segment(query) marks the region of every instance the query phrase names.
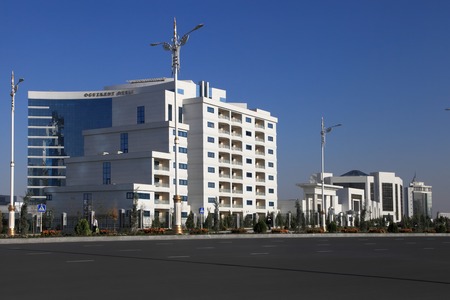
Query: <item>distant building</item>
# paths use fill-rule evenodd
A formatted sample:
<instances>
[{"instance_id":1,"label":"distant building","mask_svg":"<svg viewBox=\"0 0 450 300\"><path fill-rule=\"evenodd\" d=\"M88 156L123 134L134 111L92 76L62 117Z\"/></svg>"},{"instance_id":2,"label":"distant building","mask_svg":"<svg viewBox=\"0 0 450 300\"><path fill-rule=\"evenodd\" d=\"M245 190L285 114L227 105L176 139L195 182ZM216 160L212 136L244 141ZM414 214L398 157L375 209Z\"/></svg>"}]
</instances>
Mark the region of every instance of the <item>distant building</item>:
<instances>
[{"instance_id":1,"label":"distant building","mask_svg":"<svg viewBox=\"0 0 450 300\"><path fill-rule=\"evenodd\" d=\"M432 187L424 184L424 182L420 182L416 181L414 176L413 180L409 186L405 188L405 215L409 217L418 216L424 216L432 219Z\"/></svg>"},{"instance_id":2,"label":"distant building","mask_svg":"<svg viewBox=\"0 0 450 300\"><path fill-rule=\"evenodd\" d=\"M340 176L334 176L330 173L324 173L324 193L325 201L322 201L322 185L320 181L320 174L311 177L310 183L298 184L304 191L304 196L303 205L306 215L316 215L315 220L323 224L325 215L328 220L337 220L342 225L353 226L356 219L365 220L373 219L382 217L395 222L401 221L402 215L403 191L403 181L393 173L389 172L374 172L369 175L358 170L353 170ZM323 216L321 221L317 215L317 212Z\"/></svg>"}]
</instances>

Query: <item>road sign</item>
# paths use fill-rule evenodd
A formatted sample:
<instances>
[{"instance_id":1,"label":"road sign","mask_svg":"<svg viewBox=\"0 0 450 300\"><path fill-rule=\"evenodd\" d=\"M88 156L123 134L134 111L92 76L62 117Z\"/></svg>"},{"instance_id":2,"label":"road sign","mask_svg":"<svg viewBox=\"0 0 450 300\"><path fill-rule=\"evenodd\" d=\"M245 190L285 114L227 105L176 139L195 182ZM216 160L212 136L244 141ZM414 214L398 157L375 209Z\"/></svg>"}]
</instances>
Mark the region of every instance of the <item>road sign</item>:
<instances>
[{"instance_id":1,"label":"road sign","mask_svg":"<svg viewBox=\"0 0 450 300\"><path fill-rule=\"evenodd\" d=\"M45 213L46 211L46 204L38 204L37 207L37 211L41 213Z\"/></svg>"},{"instance_id":2,"label":"road sign","mask_svg":"<svg viewBox=\"0 0 450 300\"><path fill-rule=\"evenodd\" d=\"M199 209L199 213L202 214L204 214L204 207L200 207Z\"/></svg>"}]
</instances>

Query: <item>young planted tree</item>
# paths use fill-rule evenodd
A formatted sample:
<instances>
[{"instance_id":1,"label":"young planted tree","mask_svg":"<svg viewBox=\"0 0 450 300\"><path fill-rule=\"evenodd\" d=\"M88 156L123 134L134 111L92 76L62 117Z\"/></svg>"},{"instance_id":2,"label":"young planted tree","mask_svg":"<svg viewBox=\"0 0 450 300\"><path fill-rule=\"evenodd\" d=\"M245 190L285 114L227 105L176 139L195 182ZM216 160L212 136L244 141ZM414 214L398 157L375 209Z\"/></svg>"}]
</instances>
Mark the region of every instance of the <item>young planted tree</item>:
<instances>
[{"instance_id":1,"label":"young planted tree","mask_svg":"<svg viewBox=\"0 0 450 300\"><path fill-rule=\"evenodd\" d=\"M195 225L194 224L194 213L191 211L188 216L186 220L185 225L187 229L194 229Z\"/></svg>"},{"instance_id":2,"label":"young planted tree","mask_svg":"<svg viewBox=\"0 0 450 300\"><path fill-rule=\"evenodd\" d=\"M133 198L133 202L131 212L131 230L133 233L137 231L138 227L138 210L137 208L139 196L137 190L135 190L134 193Z\"/></svg>"},{"instance_id":3,"label":"young planted tree","mask_svg":"<svg viewBox=\"0 0 450 300\"><path fill-rule=\"evenodd\" d=\"M28 193L23 199L23 203L21 207L20 214L19 225L20 231L22 235L27 235L29 230L28 215L28 205L30 200L30 196Z\"/></svg>"}]
</instances>

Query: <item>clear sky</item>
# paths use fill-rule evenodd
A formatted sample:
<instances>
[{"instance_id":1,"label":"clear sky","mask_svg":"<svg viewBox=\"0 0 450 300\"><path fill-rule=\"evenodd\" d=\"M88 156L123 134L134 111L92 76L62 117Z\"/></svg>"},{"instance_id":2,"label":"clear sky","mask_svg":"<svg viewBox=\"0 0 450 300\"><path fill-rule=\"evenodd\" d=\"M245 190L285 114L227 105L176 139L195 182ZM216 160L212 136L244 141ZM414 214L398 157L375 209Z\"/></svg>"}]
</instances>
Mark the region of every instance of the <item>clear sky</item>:
<instances>
[{"instance_id":1,"label":"clear sky","mask_svg":"<svg viewBox=\"0 0 450 300\"><path fill-rule=\"evenodd\" d=\"M296 183L308 181L311 174L321 171L320 117L325 117L325 125L344 124L328 134L325 155L325 171L340 175L355 168L366 173L380 171L395 172L407 187L416 173L417 180L433 187L433 212L450 212L450 111L445 111L450 105L450 1L379 0L255 1L232 0L213 1L85 0L22 0L0 2L0 82L0 194L9 194L10 177L10 74L13 69L17 77L25 77L16 96L15 131L16 195L24 195L26 190L27 90L75 91L101 90L104 86L123 83L127 80L171 76L170 53L159 47L149 47L152 42L171 41L173 18L177 18L179 35L202 23L206 25L192 34L188 42L181 50L181 64L180 79L207 80L215 87L227 90L228 102L247 102L250 107L268 110L278 118L278 199L295 199L303 196Z\"/></svg>"}]
</instances>

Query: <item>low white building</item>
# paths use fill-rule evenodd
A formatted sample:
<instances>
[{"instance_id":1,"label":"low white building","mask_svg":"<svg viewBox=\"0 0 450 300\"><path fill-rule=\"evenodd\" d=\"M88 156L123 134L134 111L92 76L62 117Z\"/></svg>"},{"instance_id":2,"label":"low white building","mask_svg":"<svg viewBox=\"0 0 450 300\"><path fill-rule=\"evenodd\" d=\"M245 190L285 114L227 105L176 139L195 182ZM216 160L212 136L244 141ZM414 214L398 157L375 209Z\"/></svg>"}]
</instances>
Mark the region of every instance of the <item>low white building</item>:
<instances>
[{"instance_id":1,"label":"low white building","mask_svg":"<svg viewBox=\"0 0 450 300\"><path fill-rule=\"evenodd\" d=\"M302 207L306 216L314 216L309 218L311 224L325 224L325 216L328 221L336 220L343 225L353 226L356 219L363 220L382 218L396 222L401 221L402 215L403 191L403 181L393 173L389 172L374 172L369 175L357 170L353 170L340 176L334 176L330 173L325 173L324 177L323 192L325 201L322 201L322 184L319 178L321 178L320 174L311 177L310 183L296 184L303 189L304 198ZM317 216L321 214L322 220Z\"/></svg>"}]
</instances>

